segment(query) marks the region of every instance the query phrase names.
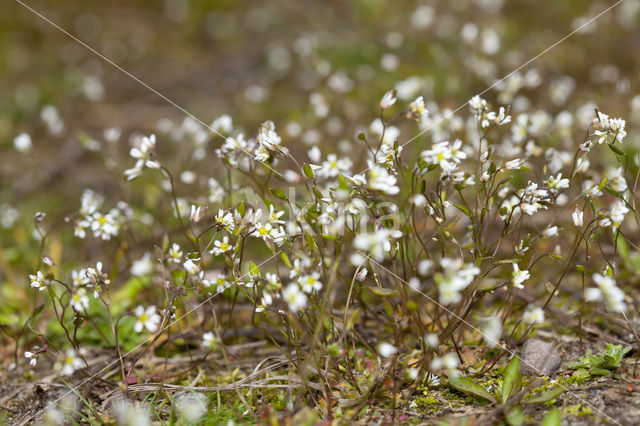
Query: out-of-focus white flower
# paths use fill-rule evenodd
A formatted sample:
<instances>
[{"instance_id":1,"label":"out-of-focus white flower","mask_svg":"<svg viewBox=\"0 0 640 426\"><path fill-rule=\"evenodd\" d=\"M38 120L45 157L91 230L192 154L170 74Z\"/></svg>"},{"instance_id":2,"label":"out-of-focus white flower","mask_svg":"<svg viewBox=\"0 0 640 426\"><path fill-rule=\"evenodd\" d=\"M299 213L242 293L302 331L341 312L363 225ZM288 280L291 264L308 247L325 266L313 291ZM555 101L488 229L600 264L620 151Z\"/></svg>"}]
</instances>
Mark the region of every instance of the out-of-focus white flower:
<instances>
[{"instance_id":1,"label":"out-of-focus white flower","mask_svg":"<svg viewBox=\"0 0 640 426\"><path fill-rule=\"evenodd\" d=\"M298 278L298 282L302 289L306 293L310 293L315 290L316 291L320 291L322 288L322 282L319 280L320 276L319 272L315 271L312 273L307 275L303 275Z\"/></svg>"},{"instance_id":2,"label":"out-of-focus white flower","mask_svg":"<svg viewBox=\"0 0 640 426\"><path fill-rule=\"evenodd\" d=\"M215 350L219 347L220 343L220 339L212 332L208 332L203 335L202 340L202 345L203 347L211 350Z\"/></svg>"},{"instance_id":3,"label":"out-of-focus white flower","mask_svg":"<svg viewBox=\"0 0 640 426\"><path fill-rule=\"evenodd\" d=\"M207 412L207 398L204 394L198 393L186 393L177 396L175 405L177 414L179 418L189 424L194 424L200 420Z\"/></svg>"},{"instance_id":4,"label":"out-of-focus white flower","mask_svg":"<svg viewBox=\"0 0 640 426\"><path fill-rule=\"evenodd\" d=\"M547 237L556 236L558 235L558 227L556 226L552 226L542 231L543 236Z\"/></svg>"},{"instance_id":5,"label":"out-of-focus white flower","mask_svg":"<svg viewBox=\"0 0 640 426\"><path fill-rule=\"evenodd\" d=\"M307 296L300 289L297 283L291 283L282 291L282 295L284 300L287 304L290 310L295 313L306 306L307 300Z\"/></svg>"},{"instance_id":6,"label":"out-of-focus white flower","mask_svg":"<svg viewBox=\"0 0 640 426\"><path fill-rule=\"evenodd\" d=\"M70 348L65 353L61 361L59 361L57 365L59 370L62 375L67 376L73 374L73 372L83 367L83 362L76 351Z\"/></svg>"},{"instance_id":7,"label":"out-of-focus white flower","mask_svg":"<svg viewBox=\"0 0 640 426\"><path fill-rule=\"evenodd\" d=\"M397 348L391 344L386 342L382 342L377 345L377 349L380 356L386 358L390 357L394 355L398 352Z\"/></svg>"},{"instance_id":8,"label":"out-of-focus white flower","mask_svg":"<svg viewBox=\"0 0 640 426\"><path fill-rule=\"evenodd\" d=\"M134 405L126 399L122 398L115 401L112 405L112 409L116 419L118 426L151 426L151 422L147 410L142 407Z\"/></svg>"},{"instance_id":9,"label":"out-of-focus white flower","mask_svg":"<svg viewBox=\"0 0 640 426\"><path fill-rule=\"evenodd\" d=\"M32 147L32 140L29 134L25 133L22 133L14 138L13 143L16 150L22 153L27 153L31 151Z\"/></svg>"},{"instance_id":10,"label":"out-of-focus white flower","mask_svg":"<svg viewBox=\"0 0 640 426\"><path fill-rule=\"evenodd\" d=\"M371 189L383 192L389 195L393 195L398 194L400 190L396 183L398 182L396 177L388 173L387 169L379 165L375 165L368 170L368 185Z\"/></svg>"},{"instance_id":11,"label":"out-of-focus white flower","mask_svg":"<svg viewBox=\"0 0 640 426\"><path fill-rule=\"evenodd\" d=\"M161 316L157 313L157 309L154 305L148 306L145 310L145 306L140 305L136 307L134 312L137 318L137 321L134 326L134 330L139 333L145 328L152 333L156 331L161 321Z\"/></svg>"},{"instance_id":12,"label":"out-of-focus white flower","mask_svg":"<svg viewBox=\"0 0 640 426\"><path fill-rule=\"evenodd\" d=\"M200 269L198 265L191 259L187 259L183 264L184 269L190 274L195 276L196 275L200 272Z\"/></svg>"},{"instance_id":13,"label":"out-of-focus white flower","mask_svg":"<svg viewBox=\"0 0 640 426\"><path fill-rule=\"evenodd\" d=\"M626 303L624 302L625 294L616 284L615 280L612 276L597 274L597 273L592 276L594 282L599 287L595 288L590 288L585 291L585 300L590 301L600 301L604 299L606 306L609 311L618 313L625 312L627 309Z\"/></svg>"},{"instance_id":14,"label":"out-of-focus white flower","mask_svg":"<svg viewBox=\"0 0 640 426\"><path fill-rule=\"evenodd\" d=\"M481 331L484 339L488 347L492 348L498 345L502 332L502 324L499 315L492 315L482 320L482 324Z\"/></svg>"},{"instance_id":15,"label":"out-of-focus white flower","mask_svg":"<svg viewBox=\"0 0 640 426\"><path fill-rule=\"evenodd\" d=\"M523 314L522 319L524 323L529 324L540 324L544 322L545 316L544 311L539 307L531 307L526 310Z\"/></svg>"},{"instance_id":16,"label":"out-of-focus white flower","mask_svg":"<svg viewBox=\"0 0 640 426\"><path fill-rule=\"evenodd\" d=\"M132 275L140 277L144 277L148 276L152 273L153 269L153 261L151 253L145 253L143 257L133 262L130 271Z\"/></svg>"},{"instance_id":17,"label":"out-of-focus white flower","mask_svg":"<svg viewBox=\"0 0 640 426\"><path fill-rule=\"evenodd\" d=\"M88 309L89 305L89 298L87 292L85 288L78 288L74 293L73 291L70 301L71 306L75 311L80 312Z\"/></svg>"}]
</instances>

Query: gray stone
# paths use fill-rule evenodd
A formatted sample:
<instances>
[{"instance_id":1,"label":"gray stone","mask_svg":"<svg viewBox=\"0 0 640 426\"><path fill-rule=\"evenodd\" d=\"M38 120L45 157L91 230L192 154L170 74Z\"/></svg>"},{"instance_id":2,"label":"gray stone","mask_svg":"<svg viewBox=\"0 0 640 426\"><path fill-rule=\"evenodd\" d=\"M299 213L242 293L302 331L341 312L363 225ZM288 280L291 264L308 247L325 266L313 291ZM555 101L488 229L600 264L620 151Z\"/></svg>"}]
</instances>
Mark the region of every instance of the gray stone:
<instances>
[{"instance_id":1,"label":"gray stone","mask_svg":"<svg viewBox=\"0 0 640 426\"><path fill-rule=\"evenodd\" d=\"M559 352L553 343L533 338L535 339L529 339L525 342L521 352L521 373L530 376L552 376L560 365L561 361L561 357Z\"/></svg>"}]
</instances>

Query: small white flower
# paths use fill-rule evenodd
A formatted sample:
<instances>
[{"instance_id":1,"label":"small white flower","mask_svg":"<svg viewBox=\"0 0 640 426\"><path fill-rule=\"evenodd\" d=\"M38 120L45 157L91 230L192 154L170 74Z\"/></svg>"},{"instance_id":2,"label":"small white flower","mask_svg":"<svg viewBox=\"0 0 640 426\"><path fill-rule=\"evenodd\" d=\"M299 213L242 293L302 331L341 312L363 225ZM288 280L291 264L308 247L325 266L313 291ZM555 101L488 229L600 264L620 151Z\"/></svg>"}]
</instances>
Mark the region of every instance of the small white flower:
<instances>
[{"instance_id":1,"label":"small white flower","mask_svg":"<svg viewBox=\"0 0 640 426\"><path fill-rule=\"evenodd\" d=\"M83 361L78 356L77 352L73 349L68 349L65 354L61 362L57 364L60 370L60 373L65 376L71 375L73 372L83 367Z\"/></svg>"},{"instance_id":2,"label":"small white flower","mask_svg":"<svg viewBox=\"0 0 640 426\"><path fill-rule=\"evenodd\" d=\"M141 259L134 261L131 267L130 271L132 275L140 277L146 277L150 275L153 271L153 261L151 253L146 253Z\"/></svg>"},{"instance_id":3,"label":"small white flower","mask_svg":"<svg viewBox=\"0 0 640 426\"><path fill-rule=\"evenodd\" d=\"M72 294L70 302L73 309L78 312L84 311L88 309L89 305L89 298L85 288L79 288Z\"/></svg>"},{"instance_id":4,"label":"small white flower","mask_svg":"<svg viewBox=\"0 0 640 426\"><path fill-rule=\"evenodd\" d=\"M389 343L385 342L380 342L377 347L379 355L385 358L386 358L390 357L394 355L399 351L396 347Z\"/></svg>"},{"instance_id":5,"label":"small white flower","mask_svg":"<svg viewBox=\"0 0 640 426\"><path fill-rule=\"evenodd\" d=\"M520 289L524 288L523 282L530 278L530 274L528 270L520 270L517 263L513 263L512 282L515 287Z\"/></svg>"},{"instance_id":6,"label":"small white flower","mask_svg":"<svg viewBox=\"0 0 640 426\"><path fill-rule=\"evenodd\" d=\"M204 394L198 393L184 393L176 397L176 410L178 417L188 424L196 424L207 412L207 398Z\"/></svg>"},{"instance_id":7,"label":"small white flower","mask_svg":"<svg viewBox=\"0 0 640 426\"><path fill-rule=\"evenodd\" d=\"M201 206L191 205L190 220L194 223L198 223L204 216L206 208L205 208Z\"/></svg>"},{"instance_id":8,"label":"small white flower","mask_svg":"<svg viewBox=\"0 0 640 426\"><path fill-rule=\"evenodd\" d=\"M284 300L287 304L290 310L295 313L306 306L307 301L307 297L300 289L297 283L291 283L282 291L282 295Z\"/></svg>"},{"instance_id":9,"label":"small white flower","mask_svg":"<svg viewBox=\"0 0 640 426\"><path fill-rule=\"evenodd\" d=\"M215 350L219 347L220 341L216 335L212 332L208 332L203 335L202 340L202 345L203 347L211 350Z\"/></svg>"},{"instance_id":10,"label":"small white flower","mask_svg":"<svg viewBox=\"0 0 640 426\"><path fill-rule=\"evenodd\" d=\"M211 253L217 256L221 255L231 250L233 248L232 247L229 243L229 237L225 236L222 241L218 240L214 241L214 246L212 250L211 249Z\"/></svg>"},{"instance_id":11,"label":"small white flower","mask_svg":"<svg viewBox=\"0 0 640 426\"><path fill-rule=\"evenodd\" d=\"M171 248L169 249L168 254L168 261L174 263L181 263L183 254L180 247L177 243L173 243Z\"/></svg>"},{"instance_id":12,"label":"small white flower","mask_svg":"<svg viewBox=\"0 0 640 426\"><path fill-rule=\"evenodd\" d=\"M29 275L30 281L31 279L31 287L35 288L41 291L45 290L45 289L47 285L47 280L46 280L44 275L41 271L37 271L36 275Z\"/></svg>"},{"instance_id":13,"label":"small white flower","mask_svg":"<svg viewBox=\"0 0 640 426\"><path fill-rule=\"evenodd\" d=\"M199 267L192 259L187 259L183 264L184 269L190 274L192 275L196 275L200 272L200 268Z\"/></svg>"},{"instance_id":14,"label":"small white flower","mask_svg":"<svg viewBox=\"0 0 640 426\"><path fill-rule=\"evenodd\" d=\"M552 226L542 231L543 236L548 237L557 236L558 234L558 227L556 226Z\"/></svg>"},{"instance_id":15,"label":"small white flower","mask_svg":"<svg viewBox=\"0 0 640 426\"><path fill-rule=\"evenodd\" d=\"M580 210L576 208L576 209L572 214L572 219L574 226L578 227L582 227L583 225L583 219L584 215L583 211Z\"/></svg>"},{"instance_id":16,"label":"small white flower","mask_svg":"<svg viewBox=\"0 0 640 426\"><path fill-rule=\"evenodd\" d=\"M380 108L383 109L387 109L391 107L396 101L397 100L396 95L396 90L391 90L386 92L380 102Z\"/></svg>"},{"instance_id":17,"label":"small white flower","mask_svg":"<svg viewBox=\"0 0 640 426\"><path fill-rule=\"evenodd\" d=\"M526 310L523 315L523 322L527 324L540 324L544 322L545 316L544 312L541 308L537 307L531 307Z\"/></svg>"},{"instance_id":18,"label":"small white flower","mask_svg":"<svg viewBox=\"0 0 640 426\"><path fill-rule=\"evenodd\" d=\"M35 353L29 351L25 351L24 354L25 358L29 360L29 364L32 366L35 366L37 362L38 355Z\"/></svg>"},{"instance_id":19,"label":"small white flower","mask_svg":"<svg viewBox=\"0 0 640 426\"><path fill-rule=\"evenodd\" d=\"M151 305L145 309L143 305L139 305L134 312L137 318L137 321L134 326L134 330L139 333L145 328L150 332L155 332L159 325L161 320L161 316L157 312L155 306Z\"/></svg>"},{"instance_id":20,"label":"small white flower","mask_svg":"<svg viewBox=\"0 0 640 426\"><path fill-rule=\"evenodd\" d=\"M234 221L233 216L231 212L226 212L220 208L215 218L215 224L219 227L229 232L233 232L234 228Z\"/></svg>"},{"instance_id":21,"label":"small white flower","mask_svg":"<svg viewBox=\"0 0 640 426\"><path fill-rule=\"evenodd\" d=\"M22 153L27 153L31 151L32 147L32 141L30 136L26 133L22 133L15 137L13 143L16 150Z\"/></svg>"}]
</instances>

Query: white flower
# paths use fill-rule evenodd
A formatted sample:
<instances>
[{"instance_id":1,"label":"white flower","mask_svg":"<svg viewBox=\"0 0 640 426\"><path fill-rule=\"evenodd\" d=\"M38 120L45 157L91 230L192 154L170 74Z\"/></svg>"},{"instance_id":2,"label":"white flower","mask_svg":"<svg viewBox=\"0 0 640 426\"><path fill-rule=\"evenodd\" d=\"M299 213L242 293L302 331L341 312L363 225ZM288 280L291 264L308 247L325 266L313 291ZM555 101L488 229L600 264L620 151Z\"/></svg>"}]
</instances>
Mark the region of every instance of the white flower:
<instances>
[{"instance_id":1,"label":"white flower","mask_svg":"<svg viewBox=\"0 0 640 426\"><path fill-rule=\"evenodd\" d=\"M72 295L70 301L72 307L75 311L80 312L88 309L89 305L89 298L85 288L78 288Z\"/></svg>"},{"instance_id":2,"label":"white flower","mask_svg":"<svg viewBox=\"0 0 640 426\"><path fill-rule=\"evenodd\" d=\"M220 341L216 335L212 332L206 332L202 337L202 345L203 347L211 350L215 350L219 347Z\"/></svg>"},{"instance_id":3,"label":"white flower","mask_svg":"<svg viewBox=\"0 0 640 426\"><path fill-rule=\"evenodd\" d=\"M400 190L396 184L397 180L393 175L389 174L386 168L378 165L375 165L368 170L368 185L371 189L380 191L390 195L398 194Z\"/></svg>"},{"instance_id":4,"label":"white flower","mask_svg":"<svg viewBox=\"0 0 640 426\"><path fill-rule=\"evenodd\" d=\"M235 226L233 216L231 212L226 212L220 208L215 218L215 223L217 226L226 230L229 232L233 232Z\"/></svg>"},{"instance_id":5,"label":"white flower","mask_svg":"<svg viewBox=\"0 0 640 426\"><path fill-rule=\"evenodd\" d=\"M528 270L520 270L518 264L513 262L512 282L515 287L520 289L524 288L523 282L530 278L530 274Z\"/></svg>"},{"instance_id":6,"label":"white flower","mask_svg":"<svg viewBox=\"0 0 640 426\"><path fill-rule=\"evenodd\" d=\"M379 355L385 358L386 358L390 357L394 355L399 351L396 347L389 343L385 342L382 342L377 345L377 347Z\"/></svg>"},{"instance_id":7,"label":"white flower","mask_svg":"<svg viewBox=\"0 0 640 426\"><path fill-rule=\"evenodd\" d=\"M542 231L543 236L547 237L556 236L558 235L558 227L556 226L552 226Z\"/></svg>"},{"instance_id":8,"label":"white flower","mask_svg":"<svg viewBox=\"0 0 640 426\"><path fill-rule=\"evenodd\" d=\"M492 348L498 345L502 332L502 325L500 317L497 315L490 315L492 316L483 319L481 331L484 339L488 347Z\"/></svg>"},{"instance_id":9,"label":"white flower","mask_svg":"<svg viewBox=\"0 0 640 426\"><path fill-rule=\"evenodd\" d=\"M142 137L139 149L135 147L130 150L130 156L137 160L134 167L125 171L124 173L128 181L132 180L140 176L144 167L152 169L158 169L162 167L159 162L154 160L156 140L155 135L151 134L149 137Z\"/></svg>"},{"instance_id":10,"label":"white flower","mask_svg":"<svg viewBox=\"0 0 640 426\"><path fill-rule=\"evenodd\" d=\"M16 150L22 153L27 153L31 151L32 147L32 141L30 136L26 133L22 133L15 137L13 143Z\"/></svg>"},{"instance_id":11,"label":"white flower","mask_svg":"<svg viewBox=\"0 0 640 426\"><path fill-rule=\"evenodd\" d=\"M207 412L207 398L204 394L198 393L184 393L176 397L176 410L178 417L188 424L196 424Z\"/></svg>"},{"instance_id":12,"label":"white flower","mask_svg":"<svg viewBox=\"0 0 640 426\"><path fill-rule=\"evenodd\" d=\"M196 275L200 272L200 268L199 267L192 259L187 259L183 264L184 269L190 274L192 275Z\"/></svg>"},{"instance_id":13,"label":"white flower","mask_svg":"<svg viewBox=\"0 0 640 426\"><path fill-rule=\"evenodd\" d=\"M601 144L604 142L611 144L617 141L621 142L626 135L625 127L626 121L620 118L612 118L605 114L598 111L597 113L598 117L594 122L595 134L599 136L598 143Z\"/></svg>"},{"instance_id":14,"label":"white flower","mask_svg":"<svg viewBox=\"0 0 640 426\"><path fill-rule=\"evenodd\" d=\"M520 169L522 165L526 162L526 159L515 159L509 161L505 163L505 168L508 170L515 170Z\"/></svg>"},{"instance_id":15,"label":"white flower","mask_svg":"<svg viewBox=\"0 0 640 426\"><path fill-rule=\"evenodd\" d=\"M572 219L574 226L578 227L582 227L583 225L583 219L584 215L583 211L580 210L576 208L576 209L572 214Z\"/></svg>"},{"instance_id":16,"label":"white flower","mask_svg":"<svg viewBox=\"0 0 640 426\"><path fill-rule=\"evenodd\" d=\"M458 357L453 353L448 353L441 357L433 359L430 365L430 369L433 371L437 371L443 369L445 369L448 375L458 375L459 373L457 370L459 363Z\"/></svg>"},{"instance_id":17,"label":"white flower","mask_svg":"<svg viewBox=\"0 0 640 426\"><path fill-rule=\"evenodd\" d=\"M295 283L291 283L282 291L282 295L284 300L287 304L290 310L295 313L306 306L307 300L307 296L300 290L299 286Z\"/></svg>"},{"instance_id":18,"label":"white flower","mask_svg":"<svg viewBox=\"0 0 640 426\"><path fill-rule=\"evenodd\" d=\"M61 374L65 376L71 375L75 371L83 367L83 362L78 356L77 352L73 349L67 349L67 350L62 360L58 365Z\"/></svg>"},{"instance_id":19,"label":"white flower","mask_svg":"<svg viewBox=\"0 0 640 426\"><path fill-rule=\"evenodd\" d=\"M151 426L151 421L146 409L143 407L137 407L127 400L123 398L119 398L113 403L112 408L114 414L118 425L121 426Z\"/></svg>"},{"instance_id":20,"label":"white flower","mask_svg":"<svg viewBox=\"0 0 640 426\"><path fill-rule=\"evenodd\" d=\"M422 96L420 96L409 104L410 115L414 118L418 120L424 119L429 116L429 111L425 108L425 104Z\"/></svg>"},{"instance_id":21,"label":"white flower","mask_svg":"<svg viewBox=\"0 0 640 426\"><path fill-rule=\"evenodd\" d=\"M161 316L156 312L156 307L152 305L145 309L143 305L139 305L134 312L137 318L137 321L134 326L134 330L139 333L145 328L150 332L155 332L159 325L161 320Z\"/></svg>"},{"instance_id":22,"label":"white flower","mask_svg":"<svg viewBox=\"0 0 640 426\"><path fill-rule=\"evenodd\" d=\"M262 238L264 241L268 241L269 239L273 239L276 234L277 236L277 230L274 229L270 223L263 224L258 222L254 231L251 235L258 238Z\"/></svg>"},{"instance_id":23,"label":"white flower","mask_svg":"<svg viewBox=\"0 0 640 426\"><path fill-rule=\"evenodd\" d=\"M544 321L545 317L544 311L538 307L531 307L526 310L523 315L523 321L527 324L540 324Z\"/></svg>"},{"instance_id":24,"label":"white flower","mask_svg":"<svg viewBox=\"0 0 640 426\"><path fill-rule=\"evenodd\" d=\"M386 255L391 249L391 239L401 238L403 232L396 230L380 229L376 232L370 233L360 233L356 235L353 244L356 249L367 251L375 260L379 262L383 261Z\"/></svg>"},{"instance_id":25,"label":"white flower","mask_svg":"<svg viewBox=\"0 0 640 426\"><path fill-rule=\"evenodd\" d=\"M153 269L153 262L152 258L151 253L145 253L141 259L134 261L131 267L130 271L132 275L140 277L144 277L148 276L152 273Z\"/></svg>"},{"instance_id":26,"label":"white flower","mask_svg":"<svg viewBox=\"0 0 640 426\"><path fill-rule=\"evenodd\" d=\"M386 92L380 102L380 108L383 109L387 109L393 105L396 101L397 100L396 95L397 91L395 90L391 90Z\"/></svg>"},{"instance_id":27,"label":"white flower","mask_svg":"<svg viewBox=\"0 0 640 426\"><path fill-rule=\"evenodd\" d=\"M191 206L190 217L190 221L194 223L198 223L204 216L206 208L202 206L197 206L192 204Z\"/></svg>"},{"instance_id":28,"label":"white flower","mask_svg":"<svg viewBox=\"0 0 640 426\"><path fill-rule=\"evenodd\" d=\"M562 178L562 173L558 173L557 177L551 176L547 181L547 185L551 191L554 194L563 189L569 188L570 183L568 178Z\"/></svg>"},{"instance_id":29,"label":"white flower","mask_svg":"<svg viewBox=\"0 0 640 426\"><path fill-rule=\"evenodd\" d=\"M625 201L618 199L611 208L610 213L610 217L613 224L615 228L618 228L622 223L626 214L630 211L626 206Z\"/></svg>"},{"instance_id":30,"label":"white flower","mask_svg":"<svg viewBox=\"0 0 640 426\"><path fill-rule=\"evenodd\" d=\"M265 148L269 151L276 151L279 147L282 141L280 136L276 132L274 123L271 121L267 121L261 124L258 134L257 139L261 147Z\"/></svg>"},{"instance_id":31,"label":"white flower","mask_svg":"<svg viewBox=\"0 0 640 426\"><path fill-rule=\"evenodd\" d=\"M617 288L615 280L612 276L597 274L597 273L593 275L593 280L599 288L590 288L585 291L585 300L590 301L599 301L604 299L606 306L609 311L620 313L626 311L627 307L624 301L625 297L626 297L623 291L618 287Z\"/></svg>"},{"instance_id":32,"label":"white flower","mask_svg":"<svg viewBox=\"0 0 640 426\"><path fill-rule=\"evenodd\" d=\"M269 222L274 225L280 224L284 224L286 222L280 218L284 215L284 211L275 211L274 205L272 203L269 207L270 212L269 215Z\"/></svg>"},{"instance_id":33,"label":"white flower","mask_svg":"<svg viewBox=\"0 0 640 426\"><path fill-rule=\"evenodd\" d=\"M46 280L44 275L41 271L37 271L36 275L29 275L30 281L31 279L31 287L35 288L41 291L45 290L45 289L47 285L47 280Z\"/></svg>"},{"instance_id":34,"label":"white flower","mask_svg":"<svg viewBox=\"0 0 640 426\"><path fill-rule=\"evenodd\" d=\"M181 263L183 254L180 247L177 243L173 243L171 247L168 252L168 261L174 263Z\"/></svg>"},{"instance_id":35,"label":"white flower","mask_svg":"<svg viewBox=\"0 0 640 426\"><path fill-rule=\"evenodd\" d=\"M37 362L38 355L35 353L29 351L25 351L27 352L24 352L24 356L29 360L29 364L32 366L35 366Z\"/></svg>"},{"instance_id":36,"label":"white flower","mask_svg":"<svg viewBox=\"0 0 640 426\"><path fill-rule=\"evenodd\" d=\"M310 293L314 290L319 291L322 289L322 282L319 281L320 276L319 272L313 272L312 274L300 276L297 281L302 288L305 293Z\"/></svg>"},{"instance_id":37,"label":"white flower","mask_svg":"<svg viewBox=\"0 0 640 426\"><path fill-rule=\"evenodd\" d=\"M232 246L229 244L229 240L228 236L225 236L222 241L218 240L214 241L214 246L212 250L211 249L211 253L217 256L221 255L231 250Z\"/></svg>"}]
</instances>

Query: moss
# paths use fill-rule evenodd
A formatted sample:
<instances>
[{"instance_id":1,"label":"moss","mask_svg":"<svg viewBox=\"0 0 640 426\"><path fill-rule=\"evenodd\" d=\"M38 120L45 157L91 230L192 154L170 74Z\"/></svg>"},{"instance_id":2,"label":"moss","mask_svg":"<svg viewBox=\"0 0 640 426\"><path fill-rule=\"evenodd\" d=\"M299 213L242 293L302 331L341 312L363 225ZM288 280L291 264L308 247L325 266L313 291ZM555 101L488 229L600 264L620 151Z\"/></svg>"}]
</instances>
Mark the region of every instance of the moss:
<instances>
[{"instance_id":1,"label":"moss","mask_svg":"<svg viewBox=\"0 0 640 426\"><path fill-rule=\"evenodd\" d=\"M432 396L425 396L417 398L414 402L416 406L420 412L427 413L432 413L438 410L440 404L436 398Z\"/></svg>"},{"instance_id":2,"label":"moss","mask_svg":"<svg viewBox=\"0 0 640 426\"><path fill-rule=\"evenodd\" d=\"M593 411L591 407L580 403L578 404L568 406L563 409L564 414L571 416L578 417L583 417L588 416L593 414Z\"/></svg>"}]
</instances>

